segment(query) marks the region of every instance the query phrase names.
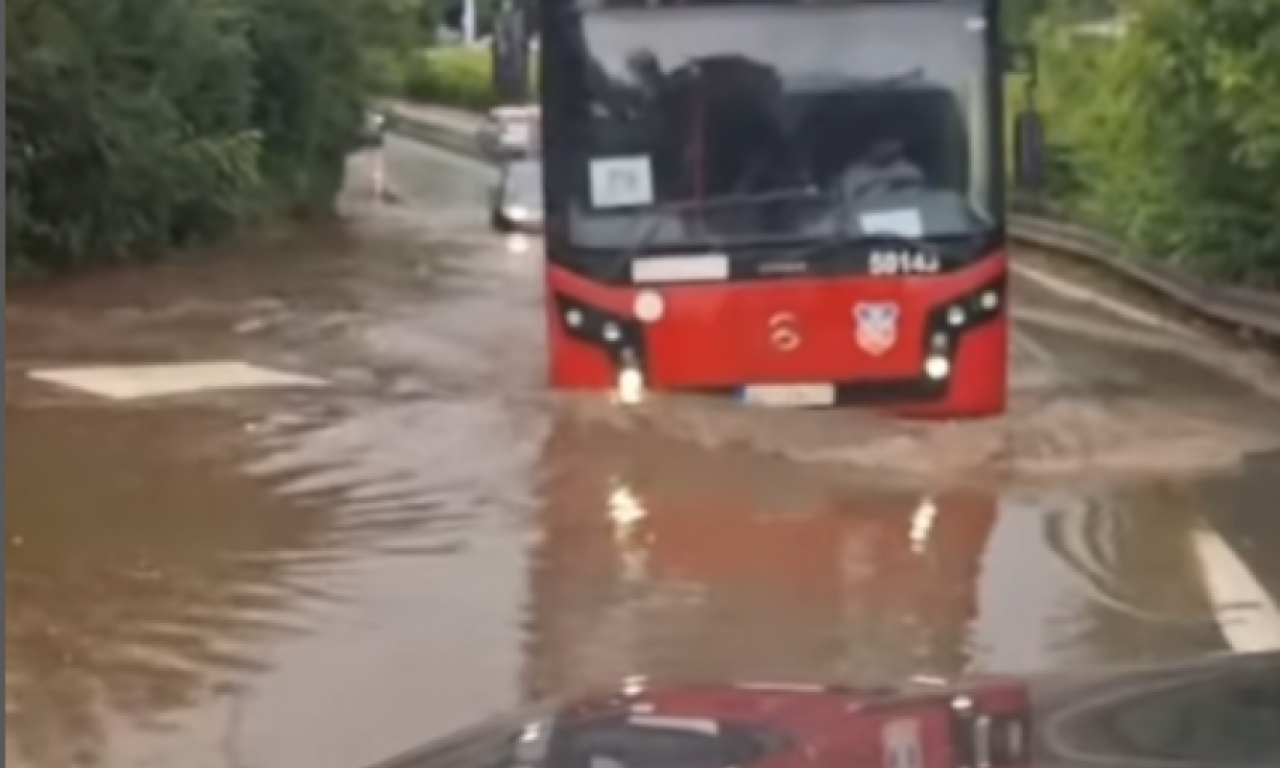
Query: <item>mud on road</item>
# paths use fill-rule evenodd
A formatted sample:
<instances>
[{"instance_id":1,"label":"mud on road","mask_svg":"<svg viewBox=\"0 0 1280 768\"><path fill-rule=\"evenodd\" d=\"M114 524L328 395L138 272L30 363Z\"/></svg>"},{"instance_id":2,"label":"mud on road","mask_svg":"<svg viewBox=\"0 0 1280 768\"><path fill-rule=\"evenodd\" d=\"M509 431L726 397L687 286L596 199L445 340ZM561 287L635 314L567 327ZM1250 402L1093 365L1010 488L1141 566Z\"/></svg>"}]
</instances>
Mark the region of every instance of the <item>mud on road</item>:
<instances>
[{"instance_id":1,"label":"mud on road","mask_svg":"<svg viewBox=\"0 0 1280 768\"><path fill-rule=\"evenodd\" d=\"M873 680L911 673L1039 669L1196 655L1267 642L1280 576L1260 555L1280 546L1280 526L1266 513L1277 407L1185 350L1196 341L1021 284L1016 381L1020 407L1005 423L927 428L844 414L752 413L697 400L662 400L628 411L544 392L537 264L504 251L485 230L483 170L407 143L391 142L386 159L398 202L375 201L367 164L355 163L346 223L233 253L25 291L6 306L6 537L6 764L23 768L181 766L185 768L352 768L528 697L571 691L629 676ZM240 359L325 379L323 391L219 394L113 405L30 382L25 374L44 364Z\"/></svg>"}]
</instances>

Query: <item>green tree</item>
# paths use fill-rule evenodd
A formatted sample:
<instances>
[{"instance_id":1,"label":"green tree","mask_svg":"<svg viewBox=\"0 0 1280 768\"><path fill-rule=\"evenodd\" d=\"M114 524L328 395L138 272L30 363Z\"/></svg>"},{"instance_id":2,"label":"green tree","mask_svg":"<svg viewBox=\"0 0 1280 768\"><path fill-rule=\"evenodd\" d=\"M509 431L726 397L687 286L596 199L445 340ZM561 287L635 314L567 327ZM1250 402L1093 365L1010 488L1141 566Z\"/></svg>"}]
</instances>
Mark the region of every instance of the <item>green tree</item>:
<instances>
[{"instance_id":1,"label":"green tree","mask_svg":"<svg viewBox=\"0 0 1280 768\"><path fill-rule=\"evenodd\" d=\"M88 263L149 257L225 236L261 218L285 212L311 215L328 209L341 182L344 160L359 127L377 51L395 49L402 19L418 12L411 0L15 0L6 4L6 274L60 270Z\"/></svg>"},{"instance_id":2,"label":"green tree","mask_svg":"<svg viewBox=\"0 0 1280 768\"><path fill-rule=\"evenodd\" d=\"M44 266L70 266L92 257L110 259L173 245L186 245L241 221L242 203L257 184L257 149L248 108L251 89L247 49L235 35L235 23L212 4L161 0L143 6L135 0L62 0L7 5L6 96L6 193L17 204L6 210L6 267L12 257L43 260Z\"/></svg>"},{"instance_id":3,"label":"green tree","mask_svg":"<svg viewBox=\"0 0 1280 768\"><path fill-rule=\"evenodd\" d=\"M1143 215L1131 220L1128 233L1157 252L1182 254L1207 268L1234 278L1280 282L1280 145L1280 5L1271 0L1203 0L1197 3L1179 3L1174 0L1143 0L1121 53L1116 57L1112 83L1119 87L1121 113L1127 121L1123 160L1132 176Z\"/></svg>"},{"instance_id":4,"label":"green tree","mask_svg":"<svg viewBox=\"0 0 1280 768\"><path fill-rule=\"evenodd\" d=\"M1132 240L1143 252L1214 275L1272 286L1280 285L1280 193L1280 69L1280 5L1271 0L1203 0L1194 4L1172 0L1133 0L1125 5L1126 34L1115 40L1082 38L1064 15L1046 15L1039 20L1036 35L1044 56L1044 92L1053 138L1072 147L1075 176L1085 181L1079 196L1067 202L1077 210Z\"/></svg>"},{"instance_id":5,"label":"green tree","mask_svg":"<svg viewBox=\"0 0 1280 768\"><path fill-rule=\"evenodd\" d=\"M1127 4L1124 0L1004 0L1001 7L1003 16L1002 22L1010 38L1016 40L1023 40L1030 36L1036 20L1047 15L1073 19L1077 22L1106 19L1117 16Z\"/></svg>"}]
</instances>

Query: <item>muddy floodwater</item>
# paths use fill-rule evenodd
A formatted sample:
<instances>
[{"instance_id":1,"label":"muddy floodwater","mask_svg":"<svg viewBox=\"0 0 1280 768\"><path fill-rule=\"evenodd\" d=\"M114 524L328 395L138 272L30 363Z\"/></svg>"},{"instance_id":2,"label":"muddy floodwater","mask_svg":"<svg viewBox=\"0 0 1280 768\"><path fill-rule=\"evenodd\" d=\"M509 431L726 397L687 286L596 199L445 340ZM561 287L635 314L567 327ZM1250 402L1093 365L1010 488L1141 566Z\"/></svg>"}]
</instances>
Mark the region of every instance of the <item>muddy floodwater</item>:
<instances>
[{"instance_id":1,"label":"muddy floodwater","mask_svg":"<svg viewBox=\"0 0 1280 768\"><path fill-rule=\"evenodd\" d=\"M1272 500L1280 496L1280 406L1266 396L1267 361L1216 349L1212 340L1061 297L1031 274L1019 277L1014 413L985 425L899 425L851 414L758 413L701 401L665 400L630 409L545 392L537 264L505 250L485 230L483 169L395 140L385 154L396 201L374 202L367 159L355 163L348 222L223 255L21 290L6 305L6 765L22 768L356 768L522 700L644 676L668 679L873 680L920 674L1057 669L1280 646L1280 541ZM324 379L322 390L226 393L116 404L31 381L30 371L50 365L240 360Z\"/></svg>"}]
</instances>

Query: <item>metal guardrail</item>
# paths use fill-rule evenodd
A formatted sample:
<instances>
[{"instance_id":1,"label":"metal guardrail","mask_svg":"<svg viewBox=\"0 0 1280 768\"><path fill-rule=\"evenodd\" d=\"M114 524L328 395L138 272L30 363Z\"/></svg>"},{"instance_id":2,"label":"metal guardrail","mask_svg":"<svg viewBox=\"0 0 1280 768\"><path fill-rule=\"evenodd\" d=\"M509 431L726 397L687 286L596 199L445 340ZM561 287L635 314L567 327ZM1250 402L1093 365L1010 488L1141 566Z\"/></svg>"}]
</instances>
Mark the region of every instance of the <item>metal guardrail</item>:
<instances>
[{"instance_id":1,"label":"metal guardrail","mask_svg":"<svg viewBox=\"0 0 1280 768\"><path fill-rule=\"evenodd\" d=\"M1070 257L1113 274L1206 320L1273 343L1280 343L1280 293L1276 293L1213 283L1193 278L1183 273L1124 255L1127 249L1119 242L1078 225L1044 214L1015 211L1010 221L1010 235L1014 240L1052 253ZM434 121L427 113L429 108L390 106L388 128L394 132L471 158L484 160L475 131L465 131L458 126L456 118ZM477 116L477 130L482 123Z\"/></svg>"},{"instance_id":2,"label":"metal guardrail","mask_svg":"<svg viewBox=\"0 0 1280 768\"><path fill-rule=\"evenodd\" d=\"M1010 236L1015 240L1101 268L1206 320L1275 342L1280 342L1280 294L1199 280L1173 269L1123 255L1127 249L1122 243L1076 224L1038 214L1015 213L1010 222Z\"/></svg>"}]
</instances>

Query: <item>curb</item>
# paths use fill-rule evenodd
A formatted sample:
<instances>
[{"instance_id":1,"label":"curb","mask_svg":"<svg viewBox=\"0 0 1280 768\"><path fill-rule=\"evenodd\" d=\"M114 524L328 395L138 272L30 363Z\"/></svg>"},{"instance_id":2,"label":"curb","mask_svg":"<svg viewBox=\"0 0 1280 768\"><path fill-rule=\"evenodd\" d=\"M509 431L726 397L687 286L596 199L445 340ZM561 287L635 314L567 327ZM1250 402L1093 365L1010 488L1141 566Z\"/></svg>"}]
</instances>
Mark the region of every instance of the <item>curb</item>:
<instances>
[{"instance_id":1,"label":"curb","mask_svg":"<svg viewBox=\"0 0 1280 768\"><path fill-rule=\"evenodd\" d=\"M1009 235L1012 240L1104 270L1206 321L1230 328L1245 336L1280 344L1280 294L1215 285L1116 256L1122 248L1113 241L1076 225L1044 217L1015 213L1010 217ZM480 150L474 135L421 114L421 110L392 105L388 108L388 127L392 132L472 159L491 162Z\"/></svg>"}]
</instances>

